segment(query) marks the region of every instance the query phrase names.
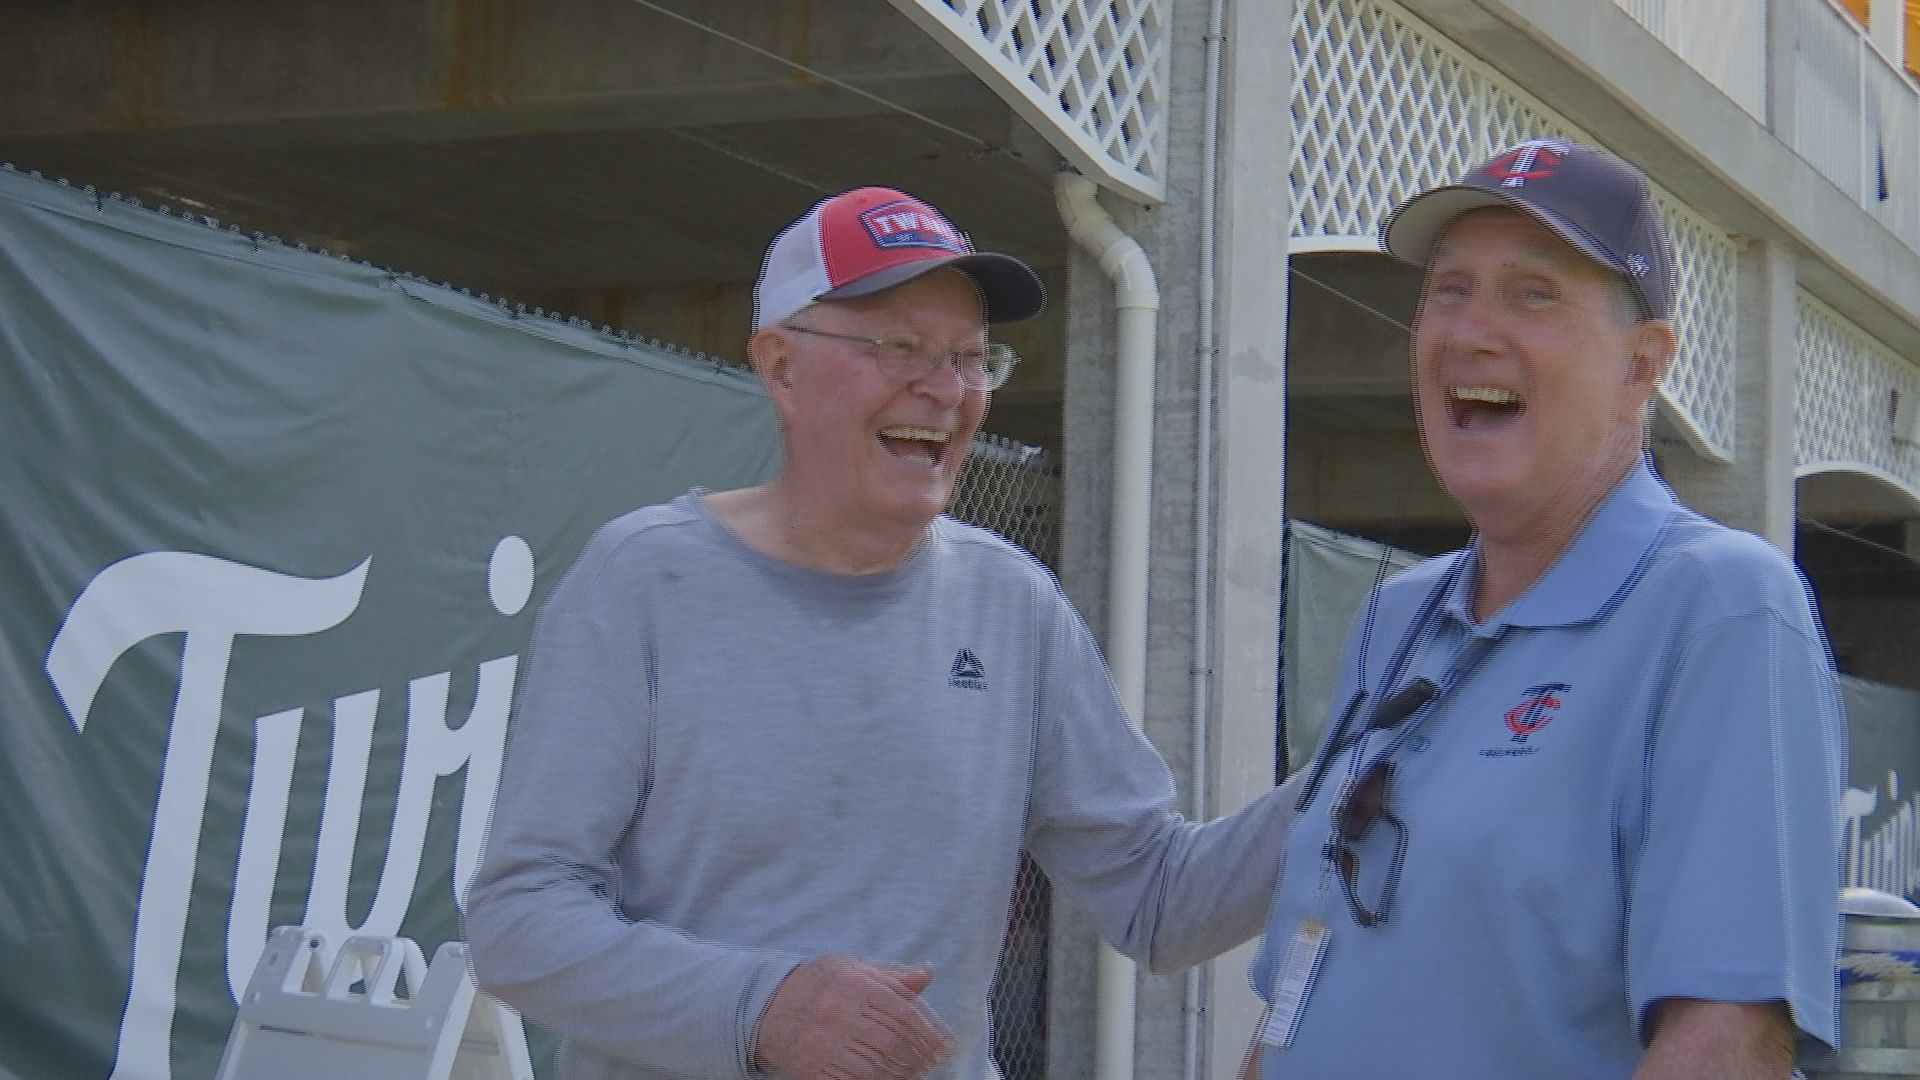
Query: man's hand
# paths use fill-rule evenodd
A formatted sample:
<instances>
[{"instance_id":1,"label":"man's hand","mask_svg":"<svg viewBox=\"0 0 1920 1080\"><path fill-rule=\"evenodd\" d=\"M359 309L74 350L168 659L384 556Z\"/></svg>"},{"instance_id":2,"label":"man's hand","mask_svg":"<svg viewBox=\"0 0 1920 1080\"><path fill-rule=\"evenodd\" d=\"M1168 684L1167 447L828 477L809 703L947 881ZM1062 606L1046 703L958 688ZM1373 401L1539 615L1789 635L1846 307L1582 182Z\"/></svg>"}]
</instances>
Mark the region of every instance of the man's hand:
<instances>
[{"instance_id":1,"label":"man's hand","mask_svg":"<svg viewBox=\"0 0 1920 1080\"><path fill-rule=\"evenodd\" d=\"M762 1017L755 1038L755 1059L762 1065L808 1080L915 1080L953 1054L952 1036L917 998L933 979L931 967L877 966L847 957L827 956L801 963L779 984Z\"/></svg>"},{"instance_id":2,"label":"man's hand","mask_svg":"<svg viewBox=\"0 0 1920 1080\"><path fill-rule=\"evenodd\" d=\"M1254 1031L1248 1047L1244 1054L1237 1080L1261 1080L1261 1033L1265 1028L1273 1009L1270 1004L1261 1013L1254 1027Z\"/></svg>"}]
</instances>

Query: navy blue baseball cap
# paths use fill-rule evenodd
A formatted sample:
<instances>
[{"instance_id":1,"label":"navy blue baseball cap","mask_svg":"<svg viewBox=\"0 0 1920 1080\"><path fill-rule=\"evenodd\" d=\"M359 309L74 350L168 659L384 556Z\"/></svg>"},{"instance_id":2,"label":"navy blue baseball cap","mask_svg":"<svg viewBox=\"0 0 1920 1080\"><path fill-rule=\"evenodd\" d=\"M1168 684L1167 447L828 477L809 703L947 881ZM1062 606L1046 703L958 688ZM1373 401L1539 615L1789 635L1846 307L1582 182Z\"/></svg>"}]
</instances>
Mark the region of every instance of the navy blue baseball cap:
<instances>
[{"instance_id":1,"label":"navy blue baseball cap","mask_svg":"<svg viewBox=\"0 0 1920 1080\"><path fill-rule=\"evenodd\" d=\"M1626 278L1646 317L1668 321L1673 317L1678 275L1670 236L1644 174L1612 154L1590 146L1537 138L1504 150L1454 184L1437 188L1411 198L1392 214L1382 229L1381 242L1387 254L1424 268L1435 244L1460 215L1480 207L1505 206L1527 213L1592 260Z\"/></svg>"}]
</instances>

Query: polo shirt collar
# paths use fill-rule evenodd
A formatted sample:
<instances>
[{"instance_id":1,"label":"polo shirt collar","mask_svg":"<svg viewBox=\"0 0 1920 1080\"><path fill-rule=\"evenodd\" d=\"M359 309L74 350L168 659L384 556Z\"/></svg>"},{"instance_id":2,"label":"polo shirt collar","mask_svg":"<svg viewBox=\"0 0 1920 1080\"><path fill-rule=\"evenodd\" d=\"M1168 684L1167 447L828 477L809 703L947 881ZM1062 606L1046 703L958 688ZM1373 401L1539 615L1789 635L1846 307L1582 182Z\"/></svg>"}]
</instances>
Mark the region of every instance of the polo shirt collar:
<instances>
[{"instance_id":1,"label":"polo shirt collar","mask_svg":"<svg viewBox=\"0 0 1920 1080\"><path fill-rule=\"evenodd\" d=\"M1498 633L1508 626L1544 627L1574 625L1596 620L1619 601L1638 574L1679 504L1667 486L1654 474L1643 456L1608 496L1543 578L1478 629L1482 634ZM1457 574L1444 602L1446 612L1464 625L1472 627L1470 600L1480 551L1477 540L1458 557L1467 560L1462 573Z\"/></svg>"}]
</instances>

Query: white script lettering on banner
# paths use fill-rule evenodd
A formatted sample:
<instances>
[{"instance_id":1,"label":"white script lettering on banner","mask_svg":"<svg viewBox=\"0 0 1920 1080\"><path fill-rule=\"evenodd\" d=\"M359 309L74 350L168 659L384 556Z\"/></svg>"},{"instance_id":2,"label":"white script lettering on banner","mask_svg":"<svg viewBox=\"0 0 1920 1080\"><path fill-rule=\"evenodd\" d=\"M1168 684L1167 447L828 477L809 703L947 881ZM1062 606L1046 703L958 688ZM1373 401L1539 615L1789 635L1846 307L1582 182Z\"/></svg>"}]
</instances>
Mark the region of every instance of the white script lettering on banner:
<instances>
[{"instance_id":1,"label":"white script lettering on banner","mask_svg":"<svg viewBox=\"0 0 1920 1080\"><path fill-rule=\"evenodd\" d=\"M129 557L102 570L75 600L49 649L45 670L76 729L84 734L95 696L113 665L129 650L157 634L186 635L134 928L130 986L111 1080L168 1080L181 953L233 643L241 636L295 637L320 633L344 622L359 606L371 558L334 578L307 579L190 552L153 552ZM460 904L476 863L498 778L518 658L510 655L480 662L474 705L460 728L446 725L451 672L419 676L408 684L405 750L387 855L366 920L351 926L346 912L351 860L358 834L379 689L334 698L332 749L304 923L338 942L353 933L396 934L417 884L435 779L467 766L456 841L453 902ZM255 718L254 758L227 924L226 980L236 1002L263 948L291 789L295 749L304 708ZM511 535L497 544L489 567L488 594L497 613L517 615L531 594L533 563L526 541Z\"/></svg>"},{"instance_id":2,"label":"white script lettering on banner","mask_svg":"<svg viewBox=\"0 0 1920 1080\"><path fill-rule=\"evenodd\" d=\"M1872 888L1910 898L1920 895L1920 793L1901 800L1899 775L1889 770L1883 798L1890 812L1869 834L1864 831L1864 821L1880 807L1883 795L1880 789L1864 790L1849 787L1842 800L1843 852L1845 859L1845 885Z\"/></svg>"}]
</instances>

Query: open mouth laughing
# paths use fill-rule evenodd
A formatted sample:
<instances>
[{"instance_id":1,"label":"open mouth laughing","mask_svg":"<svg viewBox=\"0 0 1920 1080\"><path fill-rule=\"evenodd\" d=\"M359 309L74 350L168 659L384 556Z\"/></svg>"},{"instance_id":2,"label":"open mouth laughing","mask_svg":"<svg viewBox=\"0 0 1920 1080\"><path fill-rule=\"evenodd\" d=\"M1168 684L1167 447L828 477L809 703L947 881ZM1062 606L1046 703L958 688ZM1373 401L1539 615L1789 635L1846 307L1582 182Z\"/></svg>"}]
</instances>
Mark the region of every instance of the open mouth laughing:
<instances>
[{"instance_id":1,"label":"open mouth laughing","mask_svg":"<svg viewBox=\"0 0 1920 1080\"><path fill-rule=\"evenodd\" d=\"M898 425L885 428L878 433L878 437L889 453L898 458L916 461L937 467L944 461L950 439L948 432L925 428Z\"/></svg>"},{"instance_id":2,"label":"open mouth laughing","mask_svg":"<svg viewBox=\"0 0 1920 1080\"><path fill-rule=\"evenodd\" d=\"M1526 403L1519 394L1506 388L1487 385L1457 385L1446 388L1446 405L1449 418L1455 428L1467 431L1492 429L1517 419L1525 409Z\"/></svg>"}]
</instances>

